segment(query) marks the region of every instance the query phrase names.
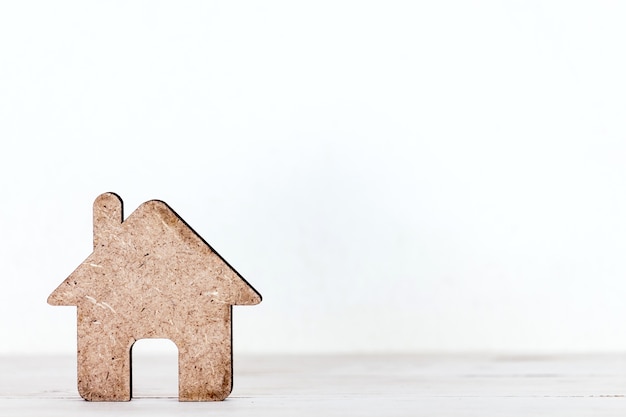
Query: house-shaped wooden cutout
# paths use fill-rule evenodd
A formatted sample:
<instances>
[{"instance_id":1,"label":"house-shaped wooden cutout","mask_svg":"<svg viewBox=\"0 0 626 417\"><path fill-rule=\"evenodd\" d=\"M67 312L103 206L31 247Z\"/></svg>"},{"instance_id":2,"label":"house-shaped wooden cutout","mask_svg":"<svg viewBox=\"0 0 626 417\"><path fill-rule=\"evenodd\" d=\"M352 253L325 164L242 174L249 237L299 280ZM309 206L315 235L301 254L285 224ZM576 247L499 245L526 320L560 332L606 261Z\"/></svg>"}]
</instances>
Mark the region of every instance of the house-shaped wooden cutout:
<instances>
[{"instance_id":1,"label":"house-shaped wooden cutout","mask_svg":"<svg viewBox=\"0 0 626 417\"><path fill-rule=\"evenodd\" d=\"M179 355L179 401L209 401L222 400L230 394L232 387L232 354L231 327L232 305L252 305L261 302L261 296L164 202L154 200L142 204L124 221L122 201L115 193L105 193L96 198L93 209L93 253L47 298L50 305L77 306L78 356L78 391L84 399L92 401L127 401L131 399L131 348L135 341L144 338L166 338L176 343Z\"/></svg>"}]
</instances>

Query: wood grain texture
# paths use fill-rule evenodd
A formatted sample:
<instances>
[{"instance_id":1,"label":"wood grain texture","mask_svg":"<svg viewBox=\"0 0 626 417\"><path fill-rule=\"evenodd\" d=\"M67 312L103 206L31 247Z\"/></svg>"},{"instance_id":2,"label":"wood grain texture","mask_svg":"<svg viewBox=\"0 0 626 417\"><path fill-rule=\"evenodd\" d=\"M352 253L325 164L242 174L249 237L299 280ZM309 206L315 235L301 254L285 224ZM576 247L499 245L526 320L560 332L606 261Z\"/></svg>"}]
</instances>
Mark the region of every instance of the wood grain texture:
<instances>
[{"instance_id":1,"label":"wood grain texture","mask_svg":"<svg viewBox=\"0 0 626 417\"><path fill-rule=\"evenodd\" d=\"M0 357L0 416L23 417L144 416L221 416L290 417L295 416L424 417L556 417L623 417L626 409L626 354L568 355L443 355L391 355L236 355L234 365L237 382L231 395L224 401L209 403L183 403L176 401L176 365L173 351L163 356L136 355L137 398L130 402L82 402L74 387L74 362L72 356L28 357Z\"/></svg>"},{"instance_id":2,"label":"wood grain texture","mask_svg":"<svg viewBox=\"0 0 626 417\"><path fill-rule=\"evenodd\" d=\"M179 349L179 401L207 401L224 400L232 390L232 305L252 305L261 302L261 296L164 202L156 200L145 202L124 221L122 200L112 192L98 197L94 203L94 251L48 298L48 304L77 306L78 356L78 391L84 399L92 401L129 401L132 396L130 351L135 341L144 338L166 338L174 342Z\"/></svg>"}]
</instances>

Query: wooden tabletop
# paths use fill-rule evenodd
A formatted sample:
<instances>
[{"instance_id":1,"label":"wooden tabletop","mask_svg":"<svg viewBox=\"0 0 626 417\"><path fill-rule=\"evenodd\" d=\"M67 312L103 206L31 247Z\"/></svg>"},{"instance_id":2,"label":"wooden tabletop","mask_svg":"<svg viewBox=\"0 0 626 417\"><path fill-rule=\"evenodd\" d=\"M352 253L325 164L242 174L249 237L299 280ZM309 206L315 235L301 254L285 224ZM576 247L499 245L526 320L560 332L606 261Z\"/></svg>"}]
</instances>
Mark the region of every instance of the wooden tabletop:
<instances>
[{"instance_id":1,"label":"wooden tabletop","mask_svg":"<svg viewBox=\"0 0 626 417\"><path fill-rule=\"evenodd\" d=\"M489 355L302 355L235 356L234 390L225 402L179 403L177 399L177 368L175 355L133 357L133 398L131 402L109 403L86 402L79 397L76 388L76 359L71 356L29 357L25 356L0 356L0 416L61 416L65 417L97 415L204 416L443 416L621 416L626 415L626 355L561 355L539 356Z\"/></svg>"}]
</instances>

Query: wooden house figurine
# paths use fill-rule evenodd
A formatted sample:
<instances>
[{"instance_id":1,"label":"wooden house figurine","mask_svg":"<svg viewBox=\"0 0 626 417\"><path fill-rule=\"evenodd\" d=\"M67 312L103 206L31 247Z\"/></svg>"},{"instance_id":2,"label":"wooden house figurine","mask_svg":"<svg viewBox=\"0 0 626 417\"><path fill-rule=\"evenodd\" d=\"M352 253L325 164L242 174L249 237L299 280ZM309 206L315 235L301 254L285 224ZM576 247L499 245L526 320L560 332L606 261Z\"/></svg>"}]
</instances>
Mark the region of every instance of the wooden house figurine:
<instances>
[{"instance_id":1,"label":"wooden house figurine","mask_svg":"<svg viewBox=\"0 0 626 417\"><path fill-rule=\"evenodd\" d=\"M127 401L131 399L131 348L135 341L145 338L165 338L174 342L178 348L179 401L213 401L226 399L232 389L232 360L231 329L232 305L253 305L261 302L261 296L240 275L164 202L153 200L143 204L124 220L122 200L114 193L105 193L96 198L93 209L93 251L85 260L48 298L48 303L54 305L77 306L78 358L78 391L84 399L92 401Z\"/></svg>"}]
</instances>

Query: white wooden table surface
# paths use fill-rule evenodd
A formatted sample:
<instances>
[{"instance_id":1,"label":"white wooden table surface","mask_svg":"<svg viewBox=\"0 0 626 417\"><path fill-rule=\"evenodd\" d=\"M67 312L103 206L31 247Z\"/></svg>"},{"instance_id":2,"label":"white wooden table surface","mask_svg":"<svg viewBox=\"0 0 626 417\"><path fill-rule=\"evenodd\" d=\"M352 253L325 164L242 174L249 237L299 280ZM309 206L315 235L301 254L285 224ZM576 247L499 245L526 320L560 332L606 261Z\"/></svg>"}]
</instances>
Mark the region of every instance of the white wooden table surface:
<instances>
[{"instance_id":1,"label":"white wooden table surface","mask_svg":"<svg viewBox=\"0 0 626 417\"><path fill-rule=\"evenodd\" d=\"M164 416L336 416L580 416L626 416L626 355L550 356L411 355L403 356L382 355L378 356L235 356L235 386L232 394L225 402L209 403L180 403L176 400L177 382L175 356L134 358L134 400L126 403L91 403L83 400L77 395L74 357L0 357L0 416L123 416L137 415Z\"/></svg>"}]
</instances>

